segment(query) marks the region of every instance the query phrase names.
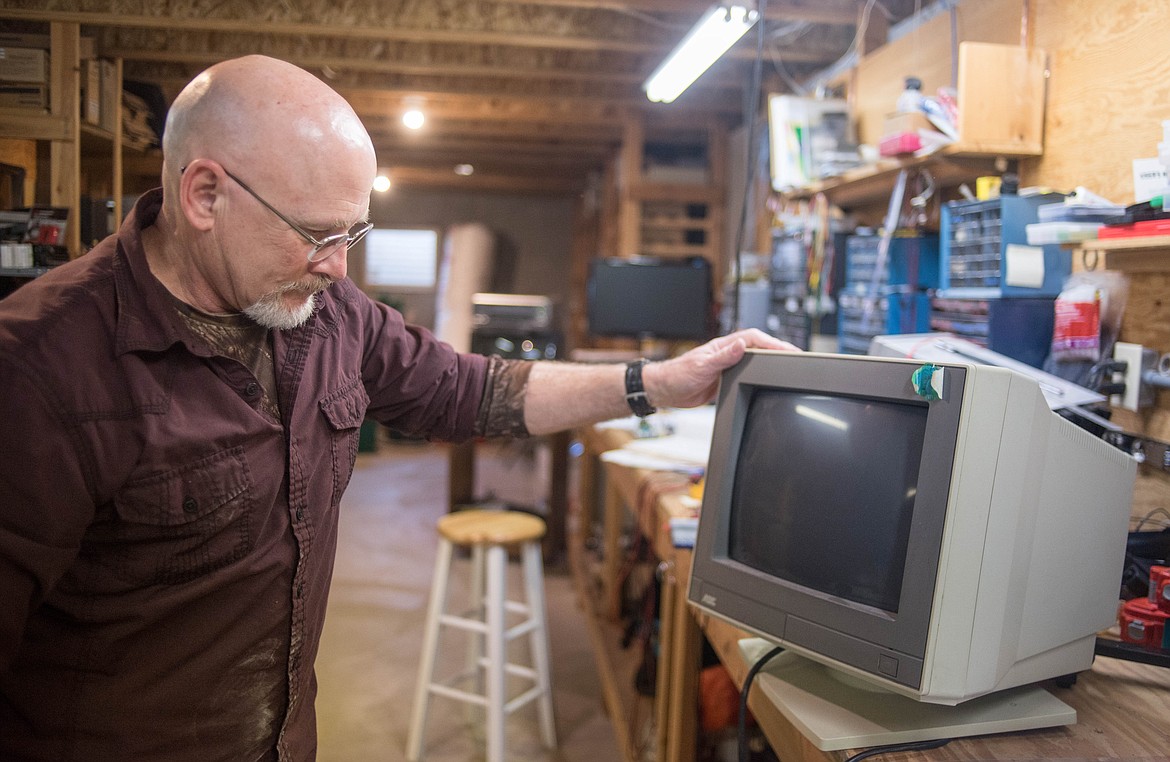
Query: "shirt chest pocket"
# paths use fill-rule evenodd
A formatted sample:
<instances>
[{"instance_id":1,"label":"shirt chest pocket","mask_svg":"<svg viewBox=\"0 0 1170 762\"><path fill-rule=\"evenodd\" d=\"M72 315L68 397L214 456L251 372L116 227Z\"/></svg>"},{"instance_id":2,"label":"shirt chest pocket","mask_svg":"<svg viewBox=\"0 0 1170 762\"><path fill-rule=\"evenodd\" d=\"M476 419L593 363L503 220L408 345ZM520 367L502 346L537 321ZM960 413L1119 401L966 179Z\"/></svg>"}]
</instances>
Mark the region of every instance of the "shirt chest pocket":
<instances>
[{"instance_id":1,"label":"shirt chest pocket","mask_svg":"<svg viewBox=\"0 0 1170 762\"><path fill-rule=\"evenodd\" d=\"M329 427L332 462L333 488L331 504L336 507L350 479L359 449L360 430L370 399L359 377L321 400L320 407Z\"/></svg>"},{"instance_id":2,"label":"shirt chest pocket","mask_svg":"<svg viewBox=\"0 0 1170 762\"><path fill-rule=\"evenodd\" d=\"M118 519L93 538L100 542L102 533L110 546L102 555L119 576L147 584L175 584L189 581L239 560L253 549L255 542L251 479L242 448L233 448L169 471L129 483L114 499L114 509Z\"/></svg>"}]
</instances>

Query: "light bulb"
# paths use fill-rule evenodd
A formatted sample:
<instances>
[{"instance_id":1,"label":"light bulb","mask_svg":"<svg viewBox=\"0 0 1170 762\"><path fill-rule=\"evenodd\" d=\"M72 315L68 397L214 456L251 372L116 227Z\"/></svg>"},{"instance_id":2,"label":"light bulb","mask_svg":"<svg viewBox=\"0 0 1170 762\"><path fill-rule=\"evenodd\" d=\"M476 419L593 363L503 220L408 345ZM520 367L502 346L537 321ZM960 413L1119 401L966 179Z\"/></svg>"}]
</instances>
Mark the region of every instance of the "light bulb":
<instances>
[{"instance_id":1,"label":"light bulb","mask_svg":"<svg viewBox=\"0 0 1170 762\"><path fill-rule=\"evenodd\" d=\"M402 117L403 124L409 129L413 130L417 130L421 128L425 122L425 116L421 110L414 108L405 112Z\"/></svg>"}]
</instances>

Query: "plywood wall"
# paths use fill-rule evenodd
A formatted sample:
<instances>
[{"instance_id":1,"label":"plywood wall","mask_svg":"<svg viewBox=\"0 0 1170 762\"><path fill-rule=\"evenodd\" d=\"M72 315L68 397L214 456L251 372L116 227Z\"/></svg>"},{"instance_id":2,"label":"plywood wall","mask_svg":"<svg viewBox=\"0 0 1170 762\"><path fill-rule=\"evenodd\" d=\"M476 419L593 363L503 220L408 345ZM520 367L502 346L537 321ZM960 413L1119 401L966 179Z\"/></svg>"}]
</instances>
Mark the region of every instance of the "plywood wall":
<instances>
[{"instance_id":1,"label":"plywood wall","mask_svg":"<svg viewBox=\"0 0 1170 762\"><path fill-rule=\"evenodd\" d=\"M922 80L924 93L934 93L939 86L952 85L954 65L957 54L954 41L971 41L1018 45L1026 31L1024 0L967 0L955 8L953 36L951 13L942 13L899 39L875 51L864 59L857 68L854 81L849 84L860 141L877 145L883 128L882 117L893 110L898 95L902 90L906 76L915 76Z\"/></svg>"},{"instance_id":2,"label":"plywood wall","mask_svg":"<svg viewBox=\"0 0 1170 762\"><path fill-rule=\"evenodd\" d=\"M1162 134L1162 121L1170 118L1170 4L1162 0L1031 0L1034 44L1049 51L1050 68L1043 156L1024 163L1022 179L1025 184L1041 184L1064 190L1082 185L1121 204L1134 202L1132 162L1135 158L1155 157ZM1160 354L1170 351L1170 252L1166 250L1166 271L1130 272L1127 302L1120 339L1152 348ZM1154 407L1139 414L1116 410L1113 419L1127 430L1170 442L1170 393L1160 390ZM1142 468L1132 512L1136 517L1170 508L1170 476L1149 465Z\"/></svg>"},{"instance_id":3,"label":"plywood wall","mask_svg":"<svg viewBox=\"0 0 1170 762\"><path fill-rule=\"evenodd\" d=\"M1162 0L1032 0L1034 44L1047 50L1050 60L1050 72L1044 155L1026 168L1024 182L1041 183L1065 190L1082 184L1119 203L1133 203L1132 161L1136 158L1157 156L1157 144L1162 138L1162 121L1170 118L1170 4Z\"/></svg>"}]
</instances>

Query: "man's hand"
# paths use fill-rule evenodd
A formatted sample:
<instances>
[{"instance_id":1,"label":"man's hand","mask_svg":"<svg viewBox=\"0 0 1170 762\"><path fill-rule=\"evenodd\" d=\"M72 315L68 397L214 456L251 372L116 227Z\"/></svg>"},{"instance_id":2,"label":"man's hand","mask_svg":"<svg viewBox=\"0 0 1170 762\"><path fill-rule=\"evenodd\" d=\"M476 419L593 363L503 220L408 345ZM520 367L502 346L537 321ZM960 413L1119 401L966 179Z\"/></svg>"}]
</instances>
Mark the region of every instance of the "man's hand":
<instances>
[{"instance_id":1,"label":"man's hand","mask_svg":"<svg viewBox=\"0 0 1170 762\"><path fill-rule=\"evenodd\" d=\"M722 371L738 362L749 348L789 351L800 351L794 345L771 336L757 329L744 329L712 340L673 359L647 364L643 370L643 381L650 403L657 407L693 407L711 401L715 396Z\"/></svg>"}]
</instances>

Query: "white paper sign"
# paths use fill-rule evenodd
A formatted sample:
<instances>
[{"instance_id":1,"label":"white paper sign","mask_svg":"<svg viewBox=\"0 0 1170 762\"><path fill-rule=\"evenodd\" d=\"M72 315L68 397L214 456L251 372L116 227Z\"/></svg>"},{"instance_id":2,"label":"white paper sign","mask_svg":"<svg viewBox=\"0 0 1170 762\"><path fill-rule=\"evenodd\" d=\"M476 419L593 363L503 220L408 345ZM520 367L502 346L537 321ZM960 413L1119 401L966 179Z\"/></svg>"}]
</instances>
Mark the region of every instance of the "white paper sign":
<instances>
[{"instance_id":1,"label":"white paper sign","mask_svg":"<svg viewBox=\"0 0 1170 762\"><path fill-rule=\"evenodd\" d=\"M1165 167L1158 158L1142 158L1133 160L1134 192L1135 203L1147 201L1157 195L1161 195L1167 190L1168 180Z\"/></svg>"}]
</instances>

